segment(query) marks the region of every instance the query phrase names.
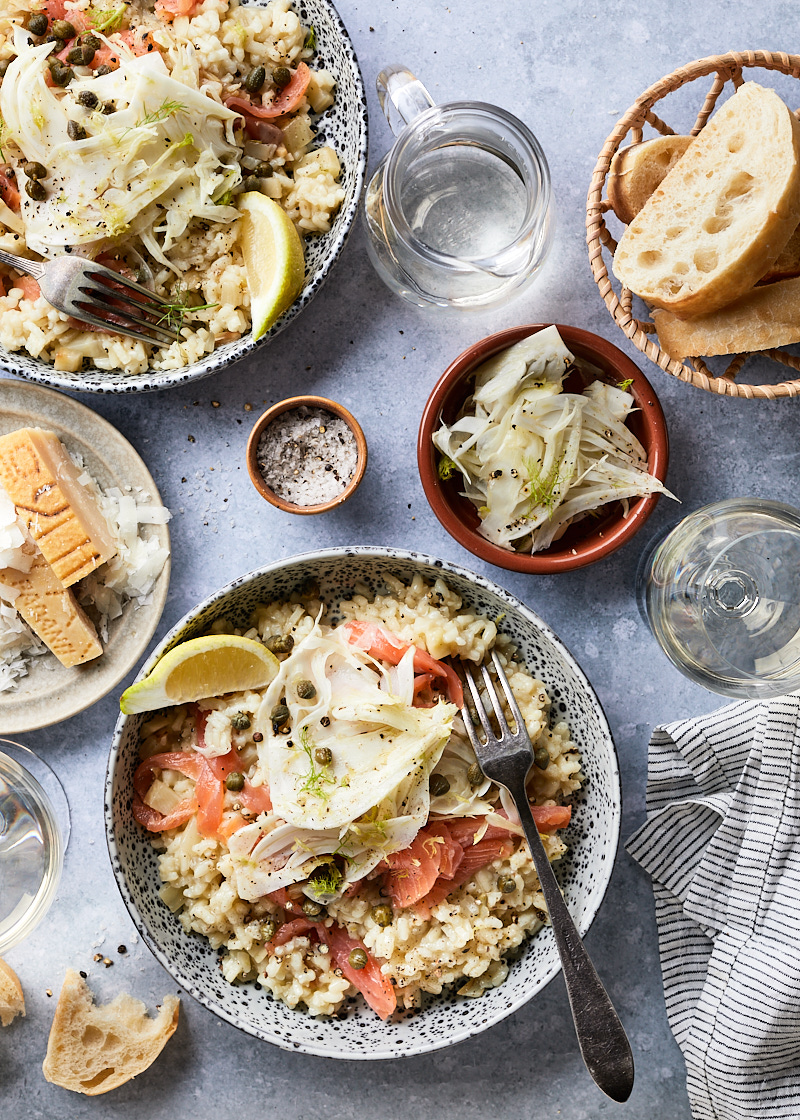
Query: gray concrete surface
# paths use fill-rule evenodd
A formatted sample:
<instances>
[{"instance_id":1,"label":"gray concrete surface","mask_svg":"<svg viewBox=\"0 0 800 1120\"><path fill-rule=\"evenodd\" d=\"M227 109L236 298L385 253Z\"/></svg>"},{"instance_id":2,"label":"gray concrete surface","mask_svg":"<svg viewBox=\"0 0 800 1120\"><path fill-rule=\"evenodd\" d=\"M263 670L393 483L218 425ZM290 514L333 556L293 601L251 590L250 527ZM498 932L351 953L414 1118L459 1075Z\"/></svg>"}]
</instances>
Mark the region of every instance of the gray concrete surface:
<instances>
[{"instance_id":1,"label":"gray concrete surface","mask_svg":"<svg viewBox=\"0 0 800 1120\"><path fill-rule=\"evenodd\" d=\"M471 566L520 596L554 628L581 662L607 711L619 750L624 788L624 838L643 820L647 740L654 723L710 710L719 700L682 678L665 659L639 618L632 593L636 563L648 536L676 516L664 500L638 540L591 569L555 578L528 578L493 569L464 552L441 528L426 504L416 470L414 439L424 400L442 370L466 345L499 328L532 321L560 321L596 331L624 348L650 376L668 416L672 450L669 484L688 510L711 500L747 494L798 502L797 403L760 403L716 398L679 383L645 361L614 327L590 275L584 241L584 197L597 154L619 115L643 89L681 63L730 48L795 49L796 12L789 0L634 3L630 0L492 0L339 0L338 8L352 35L370 94L372 166L387 149L391 139L374 97L375 75L389 61L412 66L438 101L470 98L499 104L521 116L538 136L550 160L558 215L555 246L537 285L512 304L491 314L438 319L409 308L381 286L370 270L360 227L313 305L267 348L229 371L183 389L135 397L82 398L127 435L147 462L173 515L173 587L157 638L208 592L258 564L319 546L371 543L412 547ZM105 848L101 788L117 707L117 693L69 722L22 737L51 762L65 784L72 808L72 836L58 898L47 920L8 956L27 989L28 1018L0 1033L0 1117L230 1120L266 1116L289 1120L397 1120L552 1117L687 1120L683 1062L665 1020L650 882L621 851L609 892L587 942L629 1032L637 1065L636 1089L625 1107L603 1099L582 1067L560 978L524 1009L478 1038L428 1057L368 1065L330 1062L281 1051L242 1035L185 996L178 1033L150 1072L109 1096L88 1100L46 1084L40 1069L55 1000L67 965L83 969L103 996L125 986L152 1004L175 986L139 940L117 893ZM269 508L248 482L244 461L245 437L263 406L300 390L332 396L351 408L363 424L370 447L369 473L356 497L340 511L315 519L293 518ZM108 970L91 959L99 950L114 960Z\"/></svg>"}]
</instances>

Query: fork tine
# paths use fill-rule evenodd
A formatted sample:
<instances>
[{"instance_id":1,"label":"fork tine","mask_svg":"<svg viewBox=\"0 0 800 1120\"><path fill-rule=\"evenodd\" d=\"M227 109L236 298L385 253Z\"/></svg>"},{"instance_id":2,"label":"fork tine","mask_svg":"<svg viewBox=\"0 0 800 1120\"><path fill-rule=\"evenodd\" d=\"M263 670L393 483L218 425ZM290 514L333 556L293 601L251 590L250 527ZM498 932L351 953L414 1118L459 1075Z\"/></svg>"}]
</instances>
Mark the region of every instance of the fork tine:
<instances>
[{"instance_id":1,"label":"fork tine","mask_svg":"<svg viewBox=\"0 0 800 1120\"><path fill-rule=\"evenodd\" d=\"M151 301L148 305L127 292L121 292L105 287L101 288L89 283L79 288L80 292L100 298L104 306L108 305L109 299L114 299L122 303L135 307L145 313L164 318L165 304Z\"/></svg>"},{"instance_id":2,"label":"fork tine","mask_svg":"<svg viewBox=\"0 0 800 1120\"><path fill-rule=\"evenodd\" d=\"M82 310L86 307L100 308L109 314L113 314L120 320L127 320L136 325L145 328L153 337L162 341L166 344L170 344L176 340L175 335L170 333L166 328L162 328L159 324L132 314L123 307L110 306L105 302L86 297L80 301L76 301L76 306ZM110 329L123 323L114 324L109 320L105 320Z\"/></svg>"},{"instance_id":3,"label":"fork tine","mask_svg":"<svg viewBox=\"0 0 800 1120\"><path fill-rule=\"evenodd\" d=\"M145 296L162 307L168 306L165 300L149 289L123 275L94 262L86 262L89 266L86 271L94 279L103 283L106 287L122 286Z\"/></svg>"},{"instance_id":4,"label":"fork tine","mask_svg":"<svg viewBox=\"0 0 800 1120\"><path fill-rule=\"evenodd\" d=\"M126 327L120 324L111 323L107 320L103 319L84 309L78 308L81 319L92 324L109 333L119 333L132 337L149 345L157 345L163 344L160 339L155 339L152 334L147 335L135 329ZM170 339L170 342L175 340Z\"/></svg>"},{"instance_id":5,"label":"fork tine","mask_svg":"<svg viewBox=\"0 0 800 1120\"><path fill-rule=\"evenodd\" d=\"M495 734L492 728L475 679L474 679L472 666L462 663L464 667L464 675L469 688L475 710L487 739L495 739ZM467 715L464 721L468 728L472 727L473 735L478 736L465 702L462 714L466 711ZM470 738L474 748L475 744L471 734Z\"/></svg>"},{"instance_id":6,"label":"fork tine","mask_svg":"<svg viewBox=\"0 0 800 1120\"><path fill-rule=\"evenodd\" d=\"M491 700L495 715L497 719L501 734L505 734L510 732L500 698L486 664L482 662L481 667L481 671L486 690Z\"/></svg>"},{"instance_id":7,"label":"fork tine","mask_svg":"<svg viewBox=\"0 0 800 1120\"><path fill-rule=\"evenodd\" d=\"M516 723L518 730L525 726L523 718L517 702L513 694L506 674L499 659L497 652L493 649L491 653L492 660L499 680L506 698L507 703Z\"/></svg>"}]
</instances>

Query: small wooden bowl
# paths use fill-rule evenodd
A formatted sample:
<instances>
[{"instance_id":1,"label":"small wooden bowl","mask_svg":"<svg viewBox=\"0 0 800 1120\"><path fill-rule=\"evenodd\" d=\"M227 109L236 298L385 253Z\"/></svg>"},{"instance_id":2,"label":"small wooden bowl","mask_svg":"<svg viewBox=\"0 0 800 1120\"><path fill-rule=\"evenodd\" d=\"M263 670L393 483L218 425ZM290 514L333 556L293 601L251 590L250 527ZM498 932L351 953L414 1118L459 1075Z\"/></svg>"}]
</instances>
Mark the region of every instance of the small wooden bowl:
<instances>
[{"instance_id":1,"label":"small wooden bowl","mask_svg":"<svg viewBox=\"0 0 800 1120\"><path fill-rule=\"evenodd\" d=\"M442 419L451 424L472 388L472 378L478 367L490 357L543 329L549 324L535 324L508 329L483 339L458 356L441 377L425 406L419 430L417 454L421 482L431 508L442 525L465 549L500 568L532 574L551 574L584 567L608 556L630 540L650 516L659 498L657 493L630 500L627 518L619 501L602 507L599 518L586 517L568 528L564 535L547 549L533 554L511 551L491 543L476 532L481 522L474 504L460 494L461 474L442 482L437 469L439 454L431 440ZM665 418L655 392L637 366L617 347L600 337L582 329L556 324L561 337L573 354L596 365L610 384L631 380L630 391L638 408L626 422L647 452L649 472L664 482L668 464L668 436ZM581 391L582 385L573 384L570 376L564 384L568 391Z\"/></svg>"},{"instance_id":2,"label":"small wooden bowl","mask_svg":"<svg viewBox=\"0 0 800 1120\"><path fill-rule=\"evenodd\" d=\"M248 440L246 455L248 471L251 481L263 498L282 511L295 514L306 515L323 513L334 509L352 496L362 480L367 465L368 453L366 440L360 425L348 410L333 400L311 395L303 395L288 398L273 405L262 414L254 426ZM357 462L353 476L342 491L334 498L326 502L307 506L300 506L286 501L277 495L268 485L259 467L257 453L260 437L269 424L280 415L302 406L324 410L345 421L353 433L356 442Z\"/></svg>"}]
</instances>

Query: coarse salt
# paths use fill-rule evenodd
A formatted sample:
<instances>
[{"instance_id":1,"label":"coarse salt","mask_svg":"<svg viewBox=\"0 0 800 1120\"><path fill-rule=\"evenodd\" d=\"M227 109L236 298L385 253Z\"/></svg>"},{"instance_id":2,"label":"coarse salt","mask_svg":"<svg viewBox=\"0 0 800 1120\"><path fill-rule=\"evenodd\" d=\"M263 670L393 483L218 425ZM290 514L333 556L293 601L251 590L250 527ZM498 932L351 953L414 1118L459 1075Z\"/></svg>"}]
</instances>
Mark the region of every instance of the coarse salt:
<instances>
[{"instance_id":1,"label":"coarse salt","mask_svg":"<svg viewBox=\"0 0 800 1120\"><path fill-rule=\"evenodd\" d=\"M355 473L358 455L355 436L349 425L341 418L323 409L300 406L278 415L261 434L257 449L257 462L264 480L279 498L298 507L308 507L329 502L343 492Z\"/></svg>"}]
</instances>

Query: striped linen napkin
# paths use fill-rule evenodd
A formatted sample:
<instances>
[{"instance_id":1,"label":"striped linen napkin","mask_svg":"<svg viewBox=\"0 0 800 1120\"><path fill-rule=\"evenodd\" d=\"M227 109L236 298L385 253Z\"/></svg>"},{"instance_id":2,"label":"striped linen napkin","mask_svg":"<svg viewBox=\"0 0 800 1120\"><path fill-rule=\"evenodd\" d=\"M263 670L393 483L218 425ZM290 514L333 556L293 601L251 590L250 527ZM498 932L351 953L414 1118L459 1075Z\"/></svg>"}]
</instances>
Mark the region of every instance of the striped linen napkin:
<instances>
[{"instance_id":1,"label":"striped linen napkin","mask_svg":"<svg viewBox=\"0 0 800 1120\"><path fill-rule=\"evenodd\" d=\"M627 851L652 877L668 1021L686 1060L688 1093L694 1120L800 1119L800 695L763 702L739 702L702 717L655 729L648 755L647 821L627 843Z\"/></svg>"}]
</instances>

